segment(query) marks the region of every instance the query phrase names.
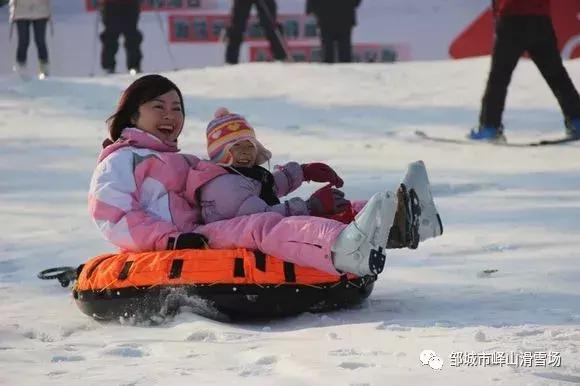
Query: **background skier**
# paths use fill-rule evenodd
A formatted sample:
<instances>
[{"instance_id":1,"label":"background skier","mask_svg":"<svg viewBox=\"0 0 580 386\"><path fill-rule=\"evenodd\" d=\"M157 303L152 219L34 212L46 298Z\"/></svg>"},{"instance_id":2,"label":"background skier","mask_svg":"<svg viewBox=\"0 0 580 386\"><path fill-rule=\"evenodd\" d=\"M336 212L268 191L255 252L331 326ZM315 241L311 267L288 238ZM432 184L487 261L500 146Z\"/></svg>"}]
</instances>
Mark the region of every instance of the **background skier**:
<instances>
[{"instance_id":1,"label":"background skier","mask_svg":"<svg viewBox=\"0 0 580 386\"><path fill-rule=\"evenodd\" d=\"M277 35L275 28L281 31L280 26L276 23L277 13L277 5L275 0L233 0L230 24L228 31L228 37L225 61L229 64L237 64L239 60L239 53L240 47L243 41L243 35L246 29L252 6L256 5L257 10L260 23L270 44L270 49L275 60L285 60L287 56L281 38L281 34Z\"/></svg>"},{"instance_id":2,"label":"background skier","mask_svg":"<svg viewBox=\"0 0 580 386\"><path fill-rule=\"evenodd\" d=\"M141 67L142 53L140 48L143 38L142 33L137 29L140 13L140 0L100 0L101 17L104 26L104 30L100 36L102 44L101 59L101 65L104 71L108 73L114 73L116 66L115 56L119 47L119 37L123 34L126 53L126 63L128 71L137 73L141 72Z\"/></svg>"},{"instance_id":3,"label":"background skier","mask_svg":"<svg viewBox=\"0 0 580 386\"><path fill-rule=\"evenodd\" d=\"M335 63L337 56L339 62L352 62L352 30L356 23L356 9L360 4L362 0L307 0L306 7L306 14L315 14L320 33L322 53L322 61L326 63Z\"/></svg>"},{"instance_id":4,"label":"background skier","mask_svg":"<svg viewBox=\"0 0 580 386\"><path fill-rule=\"evenodd\" d=\"M580 97L563 65L550 15L550 0L493 0L492 4L495 18L495 39L491 61L491 68L482 101L478 128L471 131L468 138L476 140L504 140L502 118L508 86L513 72L522 54L527 52L548 84L558 101L564 115L567 135L573 138L580 138Z\"/></svg>"},{"instance_id":5,"label":"background skier","mask_svg":"<svg viewBox=\"0 0 580 386\"><path fill-rule=\"evenodd\" d=\"M27 53L30 40L30 27L32 26L33 33L39 61L39 77L43 78L48 75L49 63L48 51L46 41L46 28L51 15L50 4L50 0L10 0L9 4L10 10L10 22L16 24L17 35L18 41L16 55L16 62L13 69L21 75L25 71L27 60Z\"/></svg>"}]
</instances>

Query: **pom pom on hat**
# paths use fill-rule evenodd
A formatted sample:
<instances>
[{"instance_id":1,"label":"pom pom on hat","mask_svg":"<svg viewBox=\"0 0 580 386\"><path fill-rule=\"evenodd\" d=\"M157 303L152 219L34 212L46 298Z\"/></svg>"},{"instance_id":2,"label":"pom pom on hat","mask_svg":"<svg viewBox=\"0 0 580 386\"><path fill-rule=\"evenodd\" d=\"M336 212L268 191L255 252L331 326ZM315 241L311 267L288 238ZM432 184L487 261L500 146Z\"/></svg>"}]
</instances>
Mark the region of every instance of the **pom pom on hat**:
<instances>
[{"instance_id":1,"label":"pom pom on hat","mask_svg":"<svg viewBox=\"0 0 580 386\"><path fill-rule=\"evenodd\" d=\"M214 114L214 118L217 118L222 117L226 115L230 114L230 112L227 108L223 107L221 107L217 109Z\"/></svg>"}]
</instances>

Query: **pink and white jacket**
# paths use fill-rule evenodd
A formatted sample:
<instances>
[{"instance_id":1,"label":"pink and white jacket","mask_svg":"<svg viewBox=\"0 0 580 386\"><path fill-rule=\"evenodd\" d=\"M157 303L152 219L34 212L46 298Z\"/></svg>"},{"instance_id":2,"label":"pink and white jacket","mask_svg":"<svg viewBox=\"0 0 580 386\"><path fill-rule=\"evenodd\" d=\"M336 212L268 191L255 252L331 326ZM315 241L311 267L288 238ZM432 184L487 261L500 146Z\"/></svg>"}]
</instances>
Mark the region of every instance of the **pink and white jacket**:
<instances>
[{"instance_id":1,"label":"pink and white jacket","mask_svg":"<svg viewBox=\"0 0 580 386\"><path fill-rule=\"evenodd\" d=\"M202 209L202 219L204 223L210 223L221 220L228 219L245 215L266 212L275 212L285 216L309 215L309 210L306 203L303 199L296 197L275 205L270 206L260 198L262 183L254 179L241 175L228 173L211 180L200 189L200 198ZM300 187L304 180L301 164L290 162L282 166L277 166L272 174L275 186L274 190L277 197L283 197Z\"/></svg>"},{"instance_id":2,"label":"pink and white jacket","mask_svg":"<svg viewBox=\"0 0 580 386\"><path fill-rule=\"evenodd\" d=\"M101 151L90 185L89 200L89 210L98 227L107 239L124 250L143 251L168 249L168 237L177 237L180 233L191 232L201 223L200 204L198 200L198 189L207 182L218 176L227 173L224 169L210 162L204 161L192 155L178 153L177 144L169 144L148 133L136 128L125 128L121 139Z\"/></svg>"}]
</instances>

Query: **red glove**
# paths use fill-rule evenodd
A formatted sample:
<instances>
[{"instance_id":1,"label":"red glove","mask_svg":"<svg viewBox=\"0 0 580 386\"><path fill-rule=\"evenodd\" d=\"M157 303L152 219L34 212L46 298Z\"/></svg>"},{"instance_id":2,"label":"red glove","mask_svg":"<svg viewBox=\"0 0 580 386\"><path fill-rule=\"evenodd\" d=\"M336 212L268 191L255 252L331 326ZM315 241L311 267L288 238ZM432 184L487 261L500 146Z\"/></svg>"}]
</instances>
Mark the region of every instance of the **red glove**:
<instances>
[{"instance_id":1,"label":"red glove","mask_svg":"<svg viewBox=\"0 0 580 386\"><path fill-rule=\"evenodd\" d=\"M324 217L335 220L341 222L345 224L348 224L354 220L357 213L354 210L350 201L348 201L348 205L345 210L335 214L323 216Z\"/></svg>"},{"instance_id":2,"label":"red glove","mask_svg":"<svg viewBox=\"0 0 580 386\"><path fill-rule=\"evenodd\" d=\"M307 201L307 204L311 215L316 216L336 214L342 212L350 206L350 202L344 198L344 193L337 189L331 187L331 185L327 185L313 193Z\"/></svg>"},{"instance_id":3,"label":"red glove","mask_svg":"<svg viewBox=\"0 0 580 386\"><path fill-rule=\"evenodd\" d=\"M305 181L326 182L339 188L343 186L344 182L332 168L326 164L316 162L318 163L301 164Z\"/></svg>"}]
</instances>

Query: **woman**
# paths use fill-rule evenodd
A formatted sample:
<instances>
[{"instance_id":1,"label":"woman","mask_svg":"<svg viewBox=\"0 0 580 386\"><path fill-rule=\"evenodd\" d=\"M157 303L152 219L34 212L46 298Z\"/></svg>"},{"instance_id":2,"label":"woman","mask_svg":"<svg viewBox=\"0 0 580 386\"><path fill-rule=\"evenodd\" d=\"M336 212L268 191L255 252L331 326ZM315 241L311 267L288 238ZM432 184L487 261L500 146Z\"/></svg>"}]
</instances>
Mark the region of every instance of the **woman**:
<instances>
[{"instance_id":1,"label":"woman","mask_svg":"<svg viewBox=\"0 0 580 386\"><path fill-rule=\"evenodd\" d=\"M159 75L147 75L135 81L122 94L116 111L108 121L110 138L100 156L91 181L89 200L90 213L106 239L124 250L133 251L197 248L207 245L215 249L244 248L258 250L299 265L312 267L331 274L347 272L359 275L378 274L384 269L385 258L384 251L397 206L390 192L382 192L374 195L352 223L346 225L330 219L307 216L284 217L278 213L259 213L200 225L199 187L228 171L221 167L191 155L179 153L177 140L183 128L184 118L184 104L180 90L169 80Z\"/></svg>"}]
</instances>

